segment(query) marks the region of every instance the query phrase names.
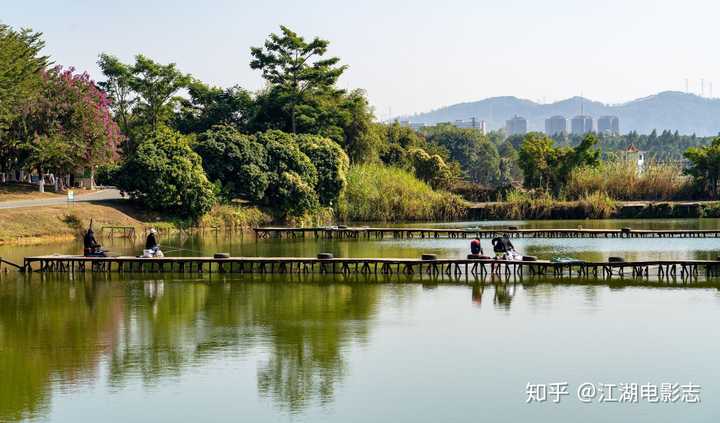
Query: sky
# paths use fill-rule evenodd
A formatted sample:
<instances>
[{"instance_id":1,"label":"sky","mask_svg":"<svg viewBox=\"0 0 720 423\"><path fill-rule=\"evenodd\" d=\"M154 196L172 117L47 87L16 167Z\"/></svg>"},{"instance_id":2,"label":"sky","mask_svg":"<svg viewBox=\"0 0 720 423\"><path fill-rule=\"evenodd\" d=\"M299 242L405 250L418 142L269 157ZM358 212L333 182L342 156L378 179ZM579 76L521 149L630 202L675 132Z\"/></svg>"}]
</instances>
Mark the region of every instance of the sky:
<instances>
[{"instance_id":1,"label":"sky","mask_svg":"<svg viewBox=\"0 0 720 423\"><path fill-rule=\"evenodd\" d=\"M686 78L691 92L700 93L700 78L717 83L715 89L720 97L720 55L717 48L717 25L720 20L720 0L608 0L598 1L542 0L344 1L236 0L156 0L109 2L78 0L0 0L0 21L15 27L29 27L45 34L46 51L56 63L89 72L95 80L103 79L96 65L98 55L104 51L129 62L140 52L162 63L175 62L181 70L209 84L225 87L238 85L253 91L264 86L259 73L249 68L250 46L260 46L268 35L284 24L308 39L317 36L331 41L329 52L350 67L339 81L342 88L364 88L378 118L423 112L453 104L498 96L515 96L541 102L551 102L578 95L607 103L619 103L667 90L684 91Z\"/></svg>"}]
</instances>

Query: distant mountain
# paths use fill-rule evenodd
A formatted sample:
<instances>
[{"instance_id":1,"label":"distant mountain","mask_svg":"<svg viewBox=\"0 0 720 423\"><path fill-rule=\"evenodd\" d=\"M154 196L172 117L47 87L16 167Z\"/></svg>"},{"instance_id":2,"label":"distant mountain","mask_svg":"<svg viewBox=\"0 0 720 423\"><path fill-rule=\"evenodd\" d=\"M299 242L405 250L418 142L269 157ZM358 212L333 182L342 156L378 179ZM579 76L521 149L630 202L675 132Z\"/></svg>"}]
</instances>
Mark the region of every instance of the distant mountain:
<instances>
[{"instance_id":1,"label":"distant mountain","mask_svg":"<svg viewBox=\"0 0 720 423\"><path fill-rule=\"evenodd\" d=\"M626 133L634 130L640 133L648 133L655 129L659 131L666 129L684 134L695 133L700 136L710 136L720 134L720 99L710 99L691 94L673 91L666 91L655 95L616 105L609 105L579 97L575 97L549 104L542 104L514 97L495 97L473 102L456 104L429 112L410 116L399 117L398 119L430 124L474 118L487 121L489 130L504 128L505 121L516 115L524 117L528 120L528 130L544 131L544 120L550 116L561 115L569 119L580 114L581 104L584 114L592 116L596 121L599 116L612 115L619 117L621 133Z\"/></svg>"}]
</instances>

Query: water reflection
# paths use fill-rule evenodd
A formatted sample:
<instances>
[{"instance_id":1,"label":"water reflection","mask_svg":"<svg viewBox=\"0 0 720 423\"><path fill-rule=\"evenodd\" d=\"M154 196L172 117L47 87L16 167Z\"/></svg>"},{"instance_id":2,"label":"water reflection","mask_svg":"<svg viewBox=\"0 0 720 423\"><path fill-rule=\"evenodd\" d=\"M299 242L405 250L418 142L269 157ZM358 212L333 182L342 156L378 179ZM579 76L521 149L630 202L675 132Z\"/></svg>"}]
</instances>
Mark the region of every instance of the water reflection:
<instances>
[{"instance_id":1,"label":"water reflection","mask_svg":"<svg viewBox=\"0 0 720 423\"><path fill-rule=\"evenodd\" d=\"M86 274L72 282L62 275L35 275L31 278L4 279L0 285L0 394L0 421L27 419L47 414L53 385L70 386L95 381L102 363L107 362L109 370L108 382L113 390L121 389L136 378L151 386L166 377L181 375L186 368L204 363L223 353L257 349L267 352L258 356L257 388L261 396L271 399L278 407L291 412L298 412L313 401L332 402L336 384L343 380L348 368L344 354L350 344L367 342L371 321L376 312L380 287L366 284L312 284L262 283L215 278L201 281L122 280L116 275L110 278Z\"/></svg>"}]
</instances>

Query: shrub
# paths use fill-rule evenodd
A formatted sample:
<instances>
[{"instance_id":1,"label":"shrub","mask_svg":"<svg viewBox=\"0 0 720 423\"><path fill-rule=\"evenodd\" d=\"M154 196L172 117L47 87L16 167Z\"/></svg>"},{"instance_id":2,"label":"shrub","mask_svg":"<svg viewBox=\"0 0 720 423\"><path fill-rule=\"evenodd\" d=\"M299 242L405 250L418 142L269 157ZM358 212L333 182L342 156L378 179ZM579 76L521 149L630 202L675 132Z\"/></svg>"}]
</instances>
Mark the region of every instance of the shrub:
<instances>
[{"instance_id":1,"label":"shrub","mask_svg":"<svg viewBox=\"0 0 720 423\"><path fill-rule=\"evenodd\" d=\"M301 177L293 172L283 172L277 179L276 185L274 186L268 199L277 207L285 212L286 216L300 216L308 211L316 209L319 205L317 195L313 188Z\"/></svg>"},{"instance_id":2,"label":"shrub","mask_svg":"<svg viewBox=\"0 0 720 423\"><path fill-rule=\"evenodd\" d=\"M416 176L420 179L428 183L434 188L447 188L451 185L452 174L449 168L443 159L438 154L432 155L428 154L425 150L418 148L409 149L409 154Z\"/></svg>"},{"instance_id":3,"label":"shrub","mask_svg":"<svg viewBox=\"0 0 720 423\"><path fill-rule=\"evenodd\" d=\"M347 184L347 173L349 169L349 160L347 155L339 145L330 139L311 135L303 135L298 137L298 144L301 150L313 163L318 173L318 180L315 189L319 198L320 204L327 206L332 204L337 201Z\"/></svg>"},{"instance_id":4,"label":"shrub","mask_svg":"<svg viewBox=\"0 0 720 423\"><path fill-rule=\"evenodd\" d=\"M264 146L256 141L255 137L246 135L229 126L217 126L212 129L201 134L195 146L195 150L202 158L204 168L210 180L220 182L225 196L231 198L240 197L257 203L262 200L269 183L269 178L267 174L266 153Z\"/></svg>"},{"instance_id":5,"label":"shrub","mask_svg":"<svg viewBox=\"0 0 720 423\"><path fill-rule=\"evenodd\" d=\"M209 182L202 168L200 156L191 149L186 138L180 134L166 127L160 127L140 142L135 153L123 165L118 174L117 180L119 188L151 209L168 211L195 220L210 210L215 202L215 193L213 185Z\"/></svg>"}]
</instances>

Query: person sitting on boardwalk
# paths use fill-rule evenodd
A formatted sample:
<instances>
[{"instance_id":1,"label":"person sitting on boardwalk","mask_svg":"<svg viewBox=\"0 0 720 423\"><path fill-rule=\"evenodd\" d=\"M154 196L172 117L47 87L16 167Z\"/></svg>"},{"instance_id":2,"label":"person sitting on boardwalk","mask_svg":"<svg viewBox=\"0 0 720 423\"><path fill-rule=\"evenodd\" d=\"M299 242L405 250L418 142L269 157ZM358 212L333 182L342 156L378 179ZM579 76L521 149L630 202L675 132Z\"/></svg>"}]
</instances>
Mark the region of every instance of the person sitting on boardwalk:
<instances>
[{"instance_id":1,"label":"person sitting on boardwalk","mask_svg":"<svg viewBox=\"0 0 720 423\"><path fill-rule=\"evenodd\" d=\"M516 251L514 246L510 240L507 234L506 234L501 237L494 238L492 241L493 248L495 253L496 253L496 257L501 258L507 260L522 260L522 255Z\"/></svg>"},{"instance_id":2,"label":"person sitting on boardwalk","mask_svg":"<svg viewBox=\"0 0 720 423\"><path fill-rule=\"evenodd\" d=\"M476 255L482 255L483 253L480 240L479 238L474 238L476 239L472 240L470 246L471 254Z\"/></svg>"},{"instance_id":3,"label":"person sitting on boardwalk","mask_svg":"<svg viewBox=\"0 0 720 423\"><path fill-rule=\"evenodd\" d=\"M160 247L157 238L157 229L152 228L149 233L146 239L145 252L144 256L153 257L162 257L163 255L161 251L160 252Z\"/></svg>"},{"instance_id":4,"label":"person sitting on boardwalk","mask_svg":"<svg viewBox=\"0 0 720 423\"><path fill-rule=\"evenodd\" d=\"M94 232L92 228L92 219L89 226L87 231L84 236L84 256L95 256L104 257L106 253L101 249L101 245L97 242L94 236Z\"/></svg>"}]
</instances>

